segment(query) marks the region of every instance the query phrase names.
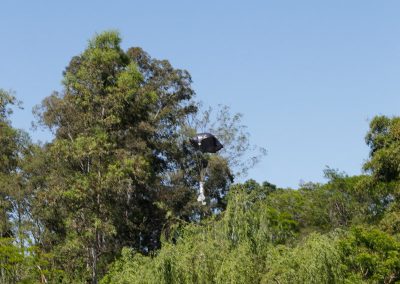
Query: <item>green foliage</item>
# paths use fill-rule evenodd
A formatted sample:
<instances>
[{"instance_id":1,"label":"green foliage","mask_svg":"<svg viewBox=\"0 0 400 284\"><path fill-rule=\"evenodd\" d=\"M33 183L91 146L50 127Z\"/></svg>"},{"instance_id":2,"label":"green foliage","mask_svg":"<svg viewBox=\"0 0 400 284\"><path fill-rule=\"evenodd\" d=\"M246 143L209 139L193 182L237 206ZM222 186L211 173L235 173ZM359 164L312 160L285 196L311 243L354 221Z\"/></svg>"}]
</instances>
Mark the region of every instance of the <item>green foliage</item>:
<instances>
[{"instance_id":1,"label":"green foliage","mask_svg":"<svg viewBox=\"0 0 400 284\"><path fill-rule=\"evenodd\" d=\"M194 101L190 74L184 70L174 69L168 61L153 59L140 48L131 48L126 52L120 47L121 39L116 31L108 31L95 36L81 54L72 58L64 73L63 90L48 97L35 110L39 123L52 130L55 136L53 141L34 151L31 163L35 163L35 168L27 168L27 174L36 181L29 184L33 197L32 210L35 221L38 241L46 252L51 252L55 255L57 267L85 281L96 282L125 245L145 254L159 248L161 233L172 231L177 224L201 219L225 209L226 203L224 199L234 178L227 157L204 155L196 152L188 143L188 135L195 130L188 125L188 120L197 114L197 105ZM204 162L210 165L203 178L208 199L208 205L203 207L196 201L196 193ZM240 123L239 118L233 118L231 124L220 127L220 131ZM225 121L229 121L229 113L225 113ZM233 136L225 141L236 141ZM241 137L241 143L246 143L246 139ZM66 263L67 258L74 259Z\"/></svg>"},{"instance_id":2,"label":"green foliage","mask_svg":"<svg viewBox=\"0 0 400 284\"><path fill-rule=\"evenodd\" d=\"M0 241L0 266L2 282L4 283L8 281L11 282L16 282L19 278L20 271L24 261L23 251L14 245L13 244L13 240L10 238L2 238Z\"/></svg>"},{"instance_id":3,"label":"green foliage","mask_svg":"<svg viewBox=\"0 0 400 284\"><path fill-rule=\"evenodd\" d=\"M384 231L400 240L400 212L397 206L393 206L388 210L386 211L384 217L380 220L379 227Z\"/></svg>"},{"instance_id":4,"label":"green foliage","mask_svg":"<svg viewBox=\"0 0 400 284\"><path fill-rule=\"evenodd\" d=\"M303 183L298 190L283 189L267 182L260 184L251 179L241 184L233 184L235 177L241 176L265 154L265 149L250 146L246 127L241 124L241 114L232 114L228 107L220 106L215 114L211 108L202 112L194 98L191 75L186 71L174 68L167 60L153 59L138 46L123 51L118 31L108 31L96 35L81 54L73 57L63 73L63 89L48 96L35 110L39 123L53 132L54 140L44 145L34 145L26 133L12 127L10 119L13 108L20 106L13 93L0 90L0 283L161 283L400 283L400 117L377 116L371 122L365 141L370 148L369 160L364 164L365 175L350 176L330 168L325 169L326 184ZM195 132L214 132L224 145L224 149L215 155L196 152L187 141ZM195 200L200 181L204 182L207 205L203 206Z\"/></svg>"},{"instance_id":5,"label":"green foliage","mask_svg":"<svg viewBox=\"0 0 400 284\"><path fill-rule=\"evenodd\" d=\"M151 257L146 257L138 253L134 253L131 249L127 248L122 249L121 257L113 263L113 265L109 272L100 282L101 283L130 284L128 283L161 283L156 272L151 265L152 261Z\"/></svg>"},{"instance_id":6,"label":"green foliage","mask_svg":"<svg viewBox=\"0 0 400 284\"><path fill-rule=\"evenodd\" d=\"M178 230L174 240L164 243L162 248L156 255L146 257L135 254L124 255L113 264L108 275L102 281L102 283L161 283L255 283L259 282L265 270L264 262L269 258L269 251L274 244L289 242L296 234L296 222L287 214L283 214L269 207L268 203L265 198L259 199L262 189L258 188L257 192L242 185L238 185L229 193L227 210L222 213L220 218L208 220L200 224L189 224ZM127 279L121 282L117 279ZM255 184L249 183L250 186Z\"/></svg>"},{"instance_id":7,"label":"green foliage","mask_svg":"<svg viewBox=\"0 0 400 284\"><path fill-rule=\"evenodd\" d=\"M0 283L46 283L46 281L52 281L56 282L57 280L62 279L63 272L52 268L51 264L52 256L48 254L44 254L38 247L31 245L28 247L18 246L14 238L0 238Z\"/></svg>"},{"instance_id":8,"label":"green foliage","mask_svg":"<svg viewBox=\"0 0 400 284\"><path fill-rule=\"evenodd\" d=\"M290 249L286 247L276 247L271 254L270 262L266 263L267 268L267 272L263 277L261 283L343 283L344 269L342 262L340 251L337 246L337 236L326 236L318 234L312 234L306 239L305 243L301 244L294 249Z\"/></svg>"},{"instance_id":9,"label":"green foliage","mask_svg":"<svg viewBox=\"0 0 400 284\"><path fill-rule=\"evenodd\" d=\"M113 283L123 278L135 283L365 283L393 283L398 280L399 248L398 242L388 234L373 228L352 226L368 221L369 217L364 216L367 205L362 203L371 199L361 198L359 188L365 177L349 177L330 170L327 176L331 179L327 184L301 188L300 190L280 189L268 183L260 184L252 180L233 186L228 195L226 210L216 218L197 224L191 224L179 228L172 239L163 243L162 249L156 254L151 256L143 256L138 253L132 254L129 260L123 257L113 264L108 275L103 279L103 283ZM382 227L394 218L392 214L382 221ZM396 230L396 226L387 229Z\"/></svg>"},{"instance_id":10,"label":"green foliage","mask_svg":"<svg viewBox=\"0 0 400 284\"><path fill-rule=\"evenodd\" d=\"M177 283L365 283L393 283L398 280L400 244L391 236L377 229L371 228L355 227L347 233L346 224L351 224L351 216L346 216L348 222L331 224L330 229L334 226L342 228L323 234L314 232L303 235L301 239L297 239L299 227L297 220L308 220L308 227L317 217L307 216L311 211L299 216L295 214L291 207L296 204L312 204L313 200L307 201L313 193L318 194L314 197L320 199L320 191L324 190L333 196L333 200L327 200L315 213L331 211L326 205L338 202L336 194L346 192L344 187L335 187L336 180L314 191L295 191L275 189L272 193L253 181L235 187L229 192L228 206L218 219L210 220L199 225L191 224L179 229L174 241L164 243L162 248L156 255L146 257L136 253L131 253L129 259L125 255L113 264L108 275L104 278L102 283ZM340 183L346 182L349 187L358 181L342 177ZM327 231L326 224L321 224L320 231ZM117 282L120 278L127 282ZM354 201L350 200L346 207ZM313 228L318 229L315 223Z\"/></svg>"},{"instance_id":11,"label":"green foliage","mask_svg":"<svg viewBox=\"0 0 400 284\"><path fill-rule=\"evenodd\" d=\"M389 118L385 116L377 116L370 122L370 129L366 136L366 140L367 144L370 148L370 155L371 159L364 165L364 169L372 173L372 176L377 180L382 181L386 181L398 180L400 176L400 118L398 117Z\"/></svg>"},{"instance_id":12,"label":"green foliage","mask_svg":"<svg viewBox=\"0 0 400 284\"><path fill-rule=\"evenodd\" d=\"M396 240L391 236L375 228L371 228L355 227L346 239L341 240L340 245L343 251L344 261L345 264L348 268L349 278L353 278L355 273L359 279L360 278L370 283L394 283L400 280L400 242Z\"/></svg>"},{"instance_id":13,"label":"green foliage","mask_svg":"<svg viewBox=\"0 0 400 284\"><path fill-rule=\"evenodd\" d=\"M358 184L365 178L362 176L357 176L351 177L341 174L334 170L327 168L325 171L325 175L329 180L329 182L316 188L312 191L306 191L306 194L311 201L311 204L309 213L312 219L310 223L314 226L319 227L328 231L340 227L347 227L362 221L366 218L365 214L367 210L364 198L365 192L359 193L357 190Z\"/></svg>"}]
</instances>

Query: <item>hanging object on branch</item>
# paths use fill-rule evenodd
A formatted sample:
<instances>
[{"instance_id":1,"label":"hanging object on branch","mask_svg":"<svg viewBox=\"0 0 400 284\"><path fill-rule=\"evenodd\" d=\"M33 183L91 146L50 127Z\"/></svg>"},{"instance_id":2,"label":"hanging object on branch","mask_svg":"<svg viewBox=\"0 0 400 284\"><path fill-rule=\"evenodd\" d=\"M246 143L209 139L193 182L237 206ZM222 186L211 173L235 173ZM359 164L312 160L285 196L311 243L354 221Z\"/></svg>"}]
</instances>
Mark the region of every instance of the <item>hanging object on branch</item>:
<instances>
[{"instance_id":1,"label":"hanging object on branch","mask_svg":"<svg viewBox=\"0 0 400 284\"><path fill-rule=\"evenodd\" d=\"M213 135L209 133L200 133L195 136L189 139L189 140L193 147L194 147L204 153L215 153L223 148L223 146L217 138Z\"/></svg>"},{"instance_id":2,"label":"hanging object on branch","mask_svg":"<svg viewBox=\"0 0 400 284\"><path fill-rule=\"evenodd\" d=\"M197 201L202 203L202 205L206 205L204 191L204 182L202 181L200 181L199 191L199 195L197 199Z\"/></svg>"},{"instance_id":3,"label":"hanging object on branch","mask_svg":"<svg viewBox=\"0 0 400 284\"><path fill-rule=\"evenodd\" d=\"M213 135L209 133L200 133L189 139L190 142L194 148L204 153L215 153L223 148L223 146L217 138ZM204 181L206 170L207 165L201 161L198 163L200 175L199 190L199 195L197 199L198 202L201 202L202 205L206 205L204 191Z\"/></svg>"}]
</instances>

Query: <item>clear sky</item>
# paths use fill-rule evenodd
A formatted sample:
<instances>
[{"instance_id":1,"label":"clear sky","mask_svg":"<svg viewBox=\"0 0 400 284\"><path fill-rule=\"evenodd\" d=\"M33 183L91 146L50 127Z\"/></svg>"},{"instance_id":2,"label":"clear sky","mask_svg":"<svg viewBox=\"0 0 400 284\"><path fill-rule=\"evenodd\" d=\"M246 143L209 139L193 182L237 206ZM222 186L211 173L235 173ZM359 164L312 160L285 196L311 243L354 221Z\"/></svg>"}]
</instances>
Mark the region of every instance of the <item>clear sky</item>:
<instances>
[{"instance_id":1,"label":"clear sky","mask_svg":"<svg viewBox=\"0 0 400 284\"><path fill-rule=\"evenodd\" d=\"M123 39L123 47L140 46L155 58L168 59L176 68L187 69L192 75L197 98L207 105L227 104L234 110L244 114L244 122L248 127L252 142L267 149L269 154L248 176L260 182L266 180L283 187L297 187L300 181L324 182L322 170L328 165L352 175L361 173L361 167L368 154L368 149L364 142L369 120L377 114L400 115L400 1L352 0L323 1L319 0L201 1L120 1L76 1L41 1L1 0L0 5L0 88L14 90L18 98L24 102L25 110L14 112L13 125L31 132L34 141L52 139L48 133L31 131L32 107L55 90L61 90L62 72L72 57L82 52L94 34L111 29L119 30Z\"/></svg>"}]
</instances>

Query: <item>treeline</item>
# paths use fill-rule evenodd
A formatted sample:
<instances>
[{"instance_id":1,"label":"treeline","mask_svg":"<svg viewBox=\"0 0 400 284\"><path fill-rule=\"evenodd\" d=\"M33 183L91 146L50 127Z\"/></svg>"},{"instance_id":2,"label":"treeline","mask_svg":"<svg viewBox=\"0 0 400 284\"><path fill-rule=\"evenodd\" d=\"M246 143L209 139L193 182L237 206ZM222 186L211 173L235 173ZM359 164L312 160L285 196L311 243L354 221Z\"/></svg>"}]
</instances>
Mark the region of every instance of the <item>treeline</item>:
<instances>
[{"instance_id":1,"label":"treeline","mask_svg":"<svg viewBox=\"0 0 400 284\"><path fill-rule=\"evenodd\" d=\"M328 169L329 182L323 185L310 184L298 190L280 189L268 184L259 184L251 180L243 184L233 186L228 195L228 207L222 214L198 224L187 224L176 230L175 235L169 239L165 239L161 250L150 256L144 256L129 248L124 249L120 258L112 265L110 270L100 283L397 283L400 278L400 269L399 208L393 195L396 191L392 185L382 183L371 187L365 185L371 183L370 176L349 177ZM391 202L383 201L390 198Z\"/></svg>"},{"instance_id":2,"label":"treeline","mask_svg":"<svg viewBox=\"0 0 400 284\"><path fill-rule=\"evenodd\" d=\"M52 130L55 139L45 144L32 143L26 132L12 128L10 117L12 110L20 105L12 93L0 90L0 283L313 283L395 283L400 281L400 118L376 117L371 122L366 141L371 150L369 158L364 165L365 175L351 177L327 167L325 174L328 181L324 184L306 183L299 190L283 189L267 182L260 184L252 180L234 185L234 179L258 161L259 154L250 155L248 136L238 114L231 114L225 106L216 114L210 110L202 111L191 87L191 77L187 71L176 69L167 61L152 58L140 48L121 49L119 35L115 32L105 32L94 37L82 53L74 57L64 71L63 89L48 96L34 110L38 126ZM196 153L187 138L204 129L214 132L224 145L224 151L217 155ZM205 177L206 207L196 201L200 170L207 166Z\"/></svg>"},{"instance_id":3,"label":"treeline","mask_svg":"<svg viewBox=\"0 0 400 284\"><path fill-rule=\"evenodd\" d=\"M46 144L33 143L25 132L12 127L10 114L20 105L12 92L0 90L0 283L97 283L107 271L110 264L121 254L122 248L128 247L146 255L160 248L162 235L168 236L180 222L197 222L225 210L227 193L235 176L245 172L258 158L258 154L249 157L247 150L253 150L239 114L231 114L228 107L220 107L216 113L211 109L203 110L195 98L190 74L184 70L176 69L166 60L154 59L139 47L133 47L125 51L120 48L121 40L117 32L110 31L95 36L81 54L73 57L63 73L63 88L47 97L34 110L36 126L52 131L54 139ZM225 146L223 155L207 155L195 151L187 139L204 128L216 134ZM200 170L207 166L207 172L202 171L208 206L202 206L196 201ZM244 154L250 159L243 159Z\"/></svg>"}]
</instances>

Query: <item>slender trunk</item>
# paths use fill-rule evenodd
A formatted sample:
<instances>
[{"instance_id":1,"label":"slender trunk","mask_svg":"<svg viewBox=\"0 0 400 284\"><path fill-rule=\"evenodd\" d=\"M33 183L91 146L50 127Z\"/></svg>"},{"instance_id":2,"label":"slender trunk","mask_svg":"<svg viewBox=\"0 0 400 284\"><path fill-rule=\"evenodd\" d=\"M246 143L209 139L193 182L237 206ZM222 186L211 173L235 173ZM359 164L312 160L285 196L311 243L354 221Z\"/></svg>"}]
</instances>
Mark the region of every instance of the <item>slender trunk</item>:
<instances>
[{"instance_id":1,"label":"slender trunk","mask_svg":"<svg viewBox=\"0 0 400 284\"><path fill-rule=\"evenodd\" d=\"M99 254L98 251L100 250L101 252L101 248L100 235L98 230L96 226L95 229L95 238L93 246L91 250L92 258L92 284L97 284L98 282L97 263ZM99 181L96 197L97 209L97 213L100 218L100 194L98 191L100 187L101 189L101 173L99 169L98 171L98 183ZM90 170L90 162L88 159L88 173Z\"/></svg>"},{"instance_id":2,"label":"slender trunk","mask_svg":"<svg viewBox=\"0 0 400 284\"><path fill-rule=\"evenodd\" d=\"M92 260L92 284L96 284L98 283L97 278L97 251L95 247L93 247L91 248Z\"/></svg>"},{"instance_id":3,"label":"slender trunk","mask_svg":"<svg viewBox=\"0 0 400 284\"><path fill-rule=\"evenodd\" d=\"M0 271L1 275L1 278L2 282L0 283L6 283L5 274L5 270L2 266Z\"/></svg>"},{"instance_id":4,"label":"slender trunk","mask_svg":"<svg viewBox=\"0 0 400 284\"><path fill-rule=\"evenodd\" d=\"M22 218L18 202L15 203L17 204L16 207L17 207L16 209L18 218L17 225L17 234L16 239L18 243L19 241L20 248L22 252L23 248L21 233L21 228Z\"/></svg>"},{"instance_id":5,"label":"slender trunk","mask_svg":"<svg viewBox=\"0 0 400 284\"><path fill-rule=\"evenodd\" d=\"M40 266L38 264L37 267L40 273L41 282L40 283L45 284L49 283L48 282L44 274L43 273L43 272Z\"/></svg>"}]
</instances>

